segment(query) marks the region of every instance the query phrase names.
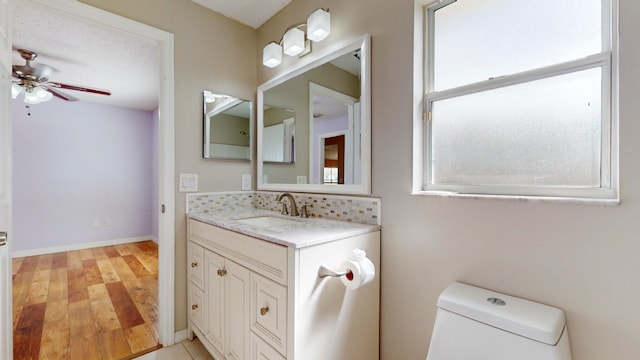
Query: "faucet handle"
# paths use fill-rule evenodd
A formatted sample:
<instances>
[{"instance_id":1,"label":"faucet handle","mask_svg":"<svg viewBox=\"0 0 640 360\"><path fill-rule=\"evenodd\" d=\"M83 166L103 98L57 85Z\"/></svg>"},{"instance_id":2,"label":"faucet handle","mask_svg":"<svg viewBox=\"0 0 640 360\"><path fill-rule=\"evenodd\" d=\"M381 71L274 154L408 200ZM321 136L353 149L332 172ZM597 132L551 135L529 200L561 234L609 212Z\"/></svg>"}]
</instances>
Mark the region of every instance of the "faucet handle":
<instances>
[{"instance_id":1,"label":"faucet handle","mask_svg":"<svg viewBox=\"0 0 640 360\"><path fill-rule=\"evenodd\" d=\"M289 214L286 203L284 201L280 201L278 202L282 204L281 214L283 215L287 215Z\"/></svg>"},{"instance_id":2,"label":"faucet handle","mask_svg":"<svg viewBox=\"0 0 640 360\"><path fill-rule=\"evenodd\" d=\"M311 204L305 203L304 202L301 206L300 213L300 217L304 218L308 218L309 217L308 212L308 206Z\"/></svg>"}]
</instances>

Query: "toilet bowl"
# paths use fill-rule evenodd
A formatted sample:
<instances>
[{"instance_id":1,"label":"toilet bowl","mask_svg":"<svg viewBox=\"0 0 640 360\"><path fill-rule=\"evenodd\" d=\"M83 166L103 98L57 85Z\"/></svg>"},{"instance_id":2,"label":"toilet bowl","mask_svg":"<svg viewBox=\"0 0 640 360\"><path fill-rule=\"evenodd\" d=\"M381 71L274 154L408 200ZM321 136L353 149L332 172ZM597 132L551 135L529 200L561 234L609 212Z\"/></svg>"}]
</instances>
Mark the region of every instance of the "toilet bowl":
<instances>
[{"instance_id":1,"label":"toilet bowl","mask_svg":"<svg viewBox=\"0 0 640 360\"><path fill-rule=\"evenodd\" d=\"M571 354L563 310L461 283L455 282L448 286L438 299L438 309L428 353L427 360L571 360Z\"/></svg>"}]
</instances>

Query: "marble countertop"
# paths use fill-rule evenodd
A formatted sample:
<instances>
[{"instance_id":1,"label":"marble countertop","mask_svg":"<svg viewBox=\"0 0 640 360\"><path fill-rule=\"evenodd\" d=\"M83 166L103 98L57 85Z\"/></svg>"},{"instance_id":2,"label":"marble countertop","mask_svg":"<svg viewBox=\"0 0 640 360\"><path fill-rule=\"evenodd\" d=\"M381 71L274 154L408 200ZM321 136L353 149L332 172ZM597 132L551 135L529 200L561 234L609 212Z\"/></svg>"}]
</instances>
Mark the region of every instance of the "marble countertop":
<instances>
[{"instance_id":1,"label":"marble countertop","mask_svg":"<svg viewBox=\"0 0 640 360\"><path fill-rule=\"evenodd\" d=\"M253 208L243 208L230 211L224 210L214 212L186 214L189 218L243 234L275 243L295 248L301 248L311 246L380 230L381 226L318 218L304 218L282 215L278 212ZM264 227L243 223L238 220L264 216L284 219L294 221L290 223Z\"/></svg>"}]
</instances>

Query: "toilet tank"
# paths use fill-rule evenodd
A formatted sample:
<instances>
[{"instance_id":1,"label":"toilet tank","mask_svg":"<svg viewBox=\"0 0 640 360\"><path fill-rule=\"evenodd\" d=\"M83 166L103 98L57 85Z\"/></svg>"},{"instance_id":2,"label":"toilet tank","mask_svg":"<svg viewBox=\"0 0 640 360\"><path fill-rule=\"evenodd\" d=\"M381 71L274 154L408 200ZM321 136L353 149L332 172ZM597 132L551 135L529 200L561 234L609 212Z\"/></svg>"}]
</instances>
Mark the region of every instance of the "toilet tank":
<instances>
[{"instance_id":1,"label":"toilet tank","mask_svg":"<svg viewBox=\"0 0 640 360\"><path fill-rule=\"evenodd\" d=\"M571 360L571 355L564 315L562 310L549 306L460 283L454 282L448 286L438 299L438 308L427 359L429 360Z\"/></svg>"}]
</instances>

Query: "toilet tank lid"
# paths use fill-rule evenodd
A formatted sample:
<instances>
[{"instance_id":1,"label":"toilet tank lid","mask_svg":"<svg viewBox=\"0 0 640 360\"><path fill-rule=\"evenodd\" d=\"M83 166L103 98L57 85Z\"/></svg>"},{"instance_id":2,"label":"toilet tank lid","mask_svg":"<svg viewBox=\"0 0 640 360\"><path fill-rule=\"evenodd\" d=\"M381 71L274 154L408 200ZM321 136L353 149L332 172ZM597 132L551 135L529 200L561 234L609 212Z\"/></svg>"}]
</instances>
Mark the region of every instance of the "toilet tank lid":
<instances>
[{"instance_id":1,"label":"toilet tank lid","mask_svg":"<svg viewBox=\"0 0 640 360\"><path fill-rule=\"evenodd\" d=\"M518 335L551 345L557 344L564 329L565 321L563 311L557 308L523 299L460 283L455 281L445 289L438 299L438 307L466 317Z\"/></svg>"}]
</instances>

